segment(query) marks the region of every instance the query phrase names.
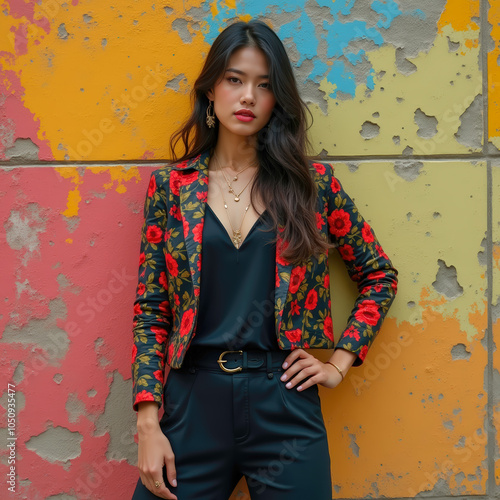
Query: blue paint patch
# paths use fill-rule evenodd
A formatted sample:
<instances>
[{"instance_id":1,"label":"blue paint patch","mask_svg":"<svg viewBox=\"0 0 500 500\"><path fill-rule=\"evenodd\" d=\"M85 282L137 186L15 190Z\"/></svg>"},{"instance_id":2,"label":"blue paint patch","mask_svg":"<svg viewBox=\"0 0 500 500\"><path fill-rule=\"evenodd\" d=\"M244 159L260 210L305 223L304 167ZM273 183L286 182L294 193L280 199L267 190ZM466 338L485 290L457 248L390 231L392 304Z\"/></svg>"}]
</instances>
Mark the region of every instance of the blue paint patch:
<instances>
[{"instance_id":1,"label":"blue paint patch","mask_svg":"<svg viewBox=\"0 0 500 500\"><path fill-rule=\"evenodd\" d=\"M281 40L292 38L300 56L297 66L301 65L305 59L311 59L317 55L318 47L318 40L316 36L314 25L304 11L299 18L284 25L277 31L277 33Z\"/></svg>"},{"instance_id":2,"label":"blue paint patch","mask_svg":"<svg viewBox=\"0 0 500 500\"><path fill-rule=\"evenodd\" d=\"M403 12L399 8L396 0L372 0L369 7L380 16L375 26L368 27L366 21L352 20L338 17L350 15L356 1L360 2L364 0L315 0L318 7L327 7L335 21L323 21L323 30L309 18L304 7L304 0L285 0L274 4L259 0L240 0L233 9L228 7L223 0L204 1L201 7L205 13L205 24L203 28L203 34L207 43L211 44L230 19L243 16L250 16L254 18L261 18L273 14L290 14L281 18L291 20L277 27L276 31L281 40L292 39L293 42L287 41L286 46L294 45L299 55L299 60L295 62L295 66L300 67L306 59L313 62L313 68L305 80L318 83L325 78L343 92L354 96L357 85L353 73L346 68L346 62L355 65L367 60L365 50L353 51L349 44L356 40L370 40L377 46L382 46L384 42L383 33L399 15L410 15L420 19L426 19L425 13L419 8ZM372 68L367 75L365 85L373 90L375 86L374 73ZM318 58L318 50L321 40L326 41L326 57ZM218 12L216 16L212 15L211 5L216 2Z\"/></svg>"},{"instance_id":3,"label":"blue paint patch","mask_svg":"<svg viewBox=\"0 0 500 500\"><path fill-rule=\"evenodd\" d=\"M380 19L377 23L377 26L387 29L391 24L394 18L395 18L402 14L398 6L394 0L386 0L382 1L376 0L371 3L371 9L378 13L385 16L385 20Z\"/></svg>"},{"instance_id":4,"label":"blue paint patch","mask_svg":"<svg viewBox=\"0 0 500 500\"><path fill-rule=\"evenodd\" d=\"M353 73L346 70L343 61L337 59L332 66L330 71L327 76L327 81L331 83L336 85L337 88L328 96L335 98L338 90L348 94L354 96L356 89L355 75Z\"/></svg>"}]
</instances>

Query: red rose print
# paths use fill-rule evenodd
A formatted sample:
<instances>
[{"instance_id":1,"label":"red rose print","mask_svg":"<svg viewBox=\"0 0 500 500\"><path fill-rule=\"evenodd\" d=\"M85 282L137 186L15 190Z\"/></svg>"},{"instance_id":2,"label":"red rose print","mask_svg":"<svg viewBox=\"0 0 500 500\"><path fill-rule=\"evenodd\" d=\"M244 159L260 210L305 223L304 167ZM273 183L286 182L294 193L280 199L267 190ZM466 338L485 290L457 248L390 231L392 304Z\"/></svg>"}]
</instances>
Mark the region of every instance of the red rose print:
<instances>
[{"instance_id":1,"label":"red rose print","mask_svg":"<svg viewBox=\"0 0 500 500\"><path fill-rule=\"evenodd\" d=\"M131 362L134 363L136 358L137 352L137 347L134 343L132 346L132 358Z\"/></svg>"},{"instance_id":2,"label":"red rose print","mask_svg":"<svg viewBox=\"0 0 500 500\"><path fill-rule=\"evenodd\" d=\"M159 243L162 241L163 235L162 230L157 226L150 226L147 228L146 237L148 242L153 243Z\"/></svg>"},{"instance_id":3,"label":"red rose print","mask_svg":"<svg viewBox=\"0 0 500 500\"><path fill-rule=\"evenodd\" d=\"M139 259L139 265L141 266L145 261L145 252L141 252Z\"/></svg>"},{"instance_id":4,"label":"red rose print","mask_svg":"<svg viewBox=\"0 0 500 500\"><path fill-rule=\"evenodd\" d=\"M173 357L174 349L175 349L174 344L170 344L168 351L168 364L170 364Z\"/></svg>"},{"instance_id":5,"label":"red rose print","mask_svg":"<svg viewBox=\"0 0 500 500\"><path fill-rule=\"evenodd\" d=\"M328 220L330 227L330 232L339 237L343 237L348 233L351 228L352 224L348 213L342 209L336 209L328 216Z\"/></svg>"},{"instance_id":6,"label":"red rose print","mask_svg":"<svg viewBox=\"0 0 500 500\"><path fill-rule=\"evenodd\" d=\"M368 347L365 345L364 347L363 345L358 355L361 360L363 360L367 357L366 356L368 349Z\"/></svg>"},{"instance_id":7,"label":"red rose print","mask_svg":"<svg viewBox=\"0 0 500 500\"><path fill-rule=\"evenodd\" d=\"M155 335L156 342L160 344L163 344L166 338L167 334L166 330L165 329L160 327L153 326L152 325L151 330Z\"/></svg>"},{"instance_id":8,"label":"red rose print","mask_svg":"<svg viewBox=\"0 0 500 500\"><path fill-rule=\"evenodd\" d=\"M395 282L394 281L391 285L391 286L396 294L397 291L397 287L399 285Z\"/></svg>"},{"instance_id":9,"label":"red rose print","mask_svg":"<svg viewBox=\"0 0 500 500\"><path fill-rule=\"evenodd\" d=\"M139 283L137 289L137 294L139 295L143 295L145 293L146 289L145 284L143 283Z\"/></svg>"},{"instance_id":10,"label":"red rose print","mask_svg":"<svg viewBox=\"0 0 500 500\"><path fill-rule=\"evenodd\" d=\"M291 315L300 314L300 306L298 306L298 300L294 300L291 304Z\"/></svg>"},{"instance_id":11,"label":"red rose print","mask_svg":"<svg viewBox=\"0 0 500 500\"><path fill-rule=\"evenodd\" d=\"M315 289L311 289L308 293L305 304L305 308L312 310L316 308L318 299L317 291Z\"/></svg>"},{"instance_id":12,"label":"red rose print","mask_svg":"<svg viewBox=\"0 0 500 500\"><path fill-rule=\"evenodd\" d=\"M284 241L280 238L279 238L276 245L276 262L280 264L281 265L287 265L290 263L285 259L280 256L286 251L286 250L289 244L289 242L288 241Z\"/></svg>"},{"instance_id":13,"label":"red rose print","mask_svg":"<svg viewBox=\"0 0 500 500\"><path fill-rule=\"evenodd\" d=\"M355 313L355 317L358 321L366 323L370 325L375 326L380 318L379 308L377 303L374 300L368 299L362 301L359 307Z\"/></svg>"},{"instance_id":14,"label":"red rose print","mask_svg":"<svg viewBox=\"0 0 500 500\"><path fill-rule=\"evenodd\" d=\"M177 354L177 355L178 360L181 356L184 348L184 345L182 344L180 344L179 347Z\"/></svg>"},{"instance_id":15,"label":"red rose print","mask_svg":"<svg viewBox=\"0 0 500 500\"><path fill-rule=\"evenodd\" d=\"M171 254L166 254L166 262L168 271L170 275L176 277L178 274L178 264Z\"/></svg>"},{"instance_id":16,"label":"red rose print","mask_svg":"<svg viewBox=\"0 0 500 500\"><path fill-rule=\"evenodd\" d=\"M196 288L194 288L194 294L195 296L199 296L200 294L200 288L198 287Z\"/></svg>"},{"instance_id":17,"label":"red rose print","mask_svg":"<svg viewBox=\"0 0 500 500\"><path fill-rule=\"evenodd\" d=\"M324 175L325 173L325 167L323 164L319 163L313 163L312 165L320 175Z\"/></svg>"},{"instance_id":18,"label":"red rose print","mask_svg":"<svg viewBox=\"0 0 500 500\"><path fill-rule=\"evenodd\" d=\"M374 239L375 239L370 226L367 222L364 222L363 228L362 228L361 232L363 239L366 243L370 243L374 241Z\"/></svg>"},{"instance_id":19,"label":"red rose print","mask_svg":"<svg viewBox=\"0 0 500 500\"><path fill-rule=\"evenodd\" d=\"M180 221L182 219L182 215L180 210L179 209L178 205L173 205L170 210L169 212L170 216L171 214L175 219Z\"/></svg>"},{"instance_id":20,"label":"red rose print","mask_svg":"<svg viewBox=\"0 0 500 500\"><path fill-rule=\"evenodd\" d=\"M332 178L331 185L331 189L333 193L336 193L340 191L341 189L340 183L339 182L336 178Z\"/></svg>"},{"instance_id":21,"label":"red rose print","mask_svg":"<svg viewBox=\"0 0 500 500\"><path fill-rule=\"evenodd\" d=\"M356 341L359 341L360 339L359 331L353 326L352 325L346 330L344 335L348 337L355 338Z\"/></svg>"},{"instance_id":22,"label":"red rose print","mask_svg":"<svg viewBox=\"0 0 500 500\"><path fill-rule=\"evenodd\" d=\"M168 282L166 277L166 273L162 271L160 274L159 278L159 282L165 290L168 289Z\"/></svg>"},{"instance_id":23,"label":"red rose print","mask_svg":"<svg viewBox=\"0 0 500 500\"><path fill-rule=\"evenodd\" d=\"M194 319L194 310L190 309L184 313L182 317L182 320L180 328L180 335L183 336L189 333Z\"/></svg>"},{"instance_id":24,"label":"red rose print","mask_svg":"<svg viewBox=\"0 0 500 500\"><path fill-rule=\"evenodd\" d=\"M320 231L322 228L322 227L325 223L325 222L321 214L317 212L316 213L316 221L317 227Z\"/></svg>"},{"instance_id":25,"label":"red rose print","mask_svg":"<svg viewBox=\"0 0 500 500\"><path fill-rule=\"evenodd\" d=\"M348 261L355 260L355 259L354 253L352 245L346 244L339 247L338 248L340 252L342 259Z\"/></svg>"},{"instance_id":26,"label":"red rose print","mask_svg":"<svg viewBox=\"0 0 500 500\"><path fill-rule=\"evenodd\" d=\"M156 179L154 175L152 175L150 179L150 182L148 188L148 197L153 197L154 193L155 195L156 187Z\"/></svg>"},{"instance_id":27,"label":"red rose print","mask_svg":"<svg viewBox=\"0 0 500 500\"><path fill-rule=\"evenodd\" d=\"M294 342L299 342L301 338L301 329L294 329L296 330L291 330L285 331L285 334L288 340L293 343Z\"/></svg>"},{"instance_id":28,"label":"red rose print","mask_svg":"<svg viewBox=\"0 0 500 500\"><path fill-rule=\"evenodd\" d=\"M183 174L181 177L181 185L185 185L184 186L188 185L197 180L199 172L197 171L194 172L190 174Z\"/></svg>"},{"instance_id":29,"label":"red rose print","mask_svg":"<svg viewBox=\"0 0 500 500\"><path fill-rule=\"evenodd\" d=\"M154 397L153 394L152 394L146 390L144 390L137 394L135 401L135 403L138 403L144 401L154 401Z\"/></svg>"},{"instance_id":30,"label":"red rose print","mask_svg":"<svg viewBox=\"0 0 500 500\"><path fill-rule=\"evenodd\" d=\"M380 256L381 256L385 259L389 260L389 258L385 252L383 251L382 247L378 244L376 244L376 249Z\"/></svg>"},{"instance_id":31,"label":"red rose print","mask_svg":"<svg viewBox=\"0 0 500 500\"><path fill-rule=\"evenodd\" d=\"M193 231L194 239L195 242L200 243L202 242L202 235L203 227L203 223L199 223L194 227Z\"/></svg>"},{"instance_id":32,"label":"red rose print","mask_svg":"<svg viewBox=\"0 0 500 500\"><path fill-rule=\"evenodd\" d=\"M306 349L308 349L310 346L308 342L304 342L303 348L304 347Z\"/></svg>"},{"instance_id":33,"label":"red rose print","mask_svg":"<svg viewBox=\"0 0 500 500\"><path fill-rule=\"evenodd\" d=\"M189 222L184 218L182 222L183 222L183 230L184 238L186 238L189 232Z\"/></svg>"},{"instance_id":34,"label":"red rose print","mask_svg":"<svg viewBox=\"0 0 500 500\"><path fill-rule=\"evenodd\" d=\"M160 310L163 314L167 314L169 306L169 302L167 301L163 301L159 304L159 308Z\"/></svg>"},{"instance_id":35,"label":"red rose print","mask_svg":"<svg viewBox=\"0 0 500 500\"><path fill-rule=\"evenodd\" d=\"M207 199L207 191L201 192L197 191L199 192L196 192L196 195L199 200L205 203L206 203Z\"/></svg>"},{"instance_id":36,"label":"red rose print","mask_svg":"<svg viewBox=\"0 0 500 500\"><path fill-rule=\"evenodd\" d=\"M289 291L292 293L296 293L298 289L304 278L306 270L306 266L297 266L292 269L290 280Z\"/></svg>"},{"instance_id":37,"label":"red rose print","mask_svg":"<svg viewBox=\"0 0 500 500\"><path fill-rule=\"evenodd\" d=\"M170 192L176 196L179 196L179 189L181 181L180 182L179 173L179 172L175 171L175 170L171 172L170 179Z\"/></svg>"},{"instance_id":38,"label":"red rose print","mask_svg":"<svg viewBox=\"0 0 500 500\"><path fill-rule=\"evenodd\" d=\"M153 372L154 377L162 383L163 383L163 371L161 370L157 370Z\"/></svg>"},{"instance_id":39,"label":"red rose print","mask_svg":"<svg viewBox=\"0 0 500 500\"><path fill-rule=\"evenodd\" d=\"M134 315L138 315L142 313L142 311L139 303L136 303L134 306Z\"/></svg>"},{"instance_id":40,"label":"red rose print","mask_svg":"<svg viewBox=\"0 0 500 500\"><path fill-rule=\"evenodd\" d=\"M383 286L381 283L377 283L374 287L375 291L378 293L382 290Z\"/></svg>"},{"instance_id":41,"label":"red rose print","mask_svg":"<svg viewBox=\"0 0 500 500\"><path fill-rule=\"evenodd\" d=\"M385 277L385 273L382 271L378 271L371 273L367 276L369 280L370 279L375 279L377 280Z\"/></svg>"},{"instance_id":42,"label":"red rose print","mask_svg":"<svg viewBox=\"0 0 500 500\"><path fill-rule=\"evenodd\" d=\"M332 341L334 341L333 330L333 325L331 316L327 316L324 321L324 333L327 338Z\"/></svg>"},{"instance_id":43,"label":"red rose print","mask_svg":"<svg viewBox=\"0 0 500 500\"><path fill-rule=\"evenodd\" d=\"M323 286L324 284L324 288L328 289L330 285L330 276L328 270L326 274L325 273L324 281Z\"/></svg>"}]
</instances>

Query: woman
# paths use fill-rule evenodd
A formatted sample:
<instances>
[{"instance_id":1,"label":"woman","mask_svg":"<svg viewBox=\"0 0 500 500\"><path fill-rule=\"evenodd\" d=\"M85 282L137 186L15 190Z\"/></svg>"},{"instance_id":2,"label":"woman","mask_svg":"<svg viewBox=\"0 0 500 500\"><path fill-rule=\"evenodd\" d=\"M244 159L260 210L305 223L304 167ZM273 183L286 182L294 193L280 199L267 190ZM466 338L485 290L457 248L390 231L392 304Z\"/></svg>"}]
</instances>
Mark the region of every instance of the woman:
<instances>
[{"instance_id":1,"label":"woman","mask_svg":"<svg viewBox=\"0 0 500 500\"><path fill-rule=\"evenodd\" d=\"M138 412L139 478L133 499L226 500L244 474L253 500L332 499L330 459L317 383L332 389L342 381L351 366L360 366L397 292L397 272L382 249L374 233L334 175L332 166L309 161L306 157L306 107L299 95L290 62L279 37L261 21L229 25L215 40L193 89L194 107L188 122L170 139L174 163L152 172L144 209L139 276L135 308L132 364L134 409ZM358 284L359 294L347 325L329 361L324 364L307 351L312 348L334 348L329 285L328 250L335 247L340 252L350 276ZM164 365L171 367L164 386ZM163 405L164 413L159 423L158 408ZM182 157L174 156L179 146L183 147Z\"/></svg>"}]
</instances>

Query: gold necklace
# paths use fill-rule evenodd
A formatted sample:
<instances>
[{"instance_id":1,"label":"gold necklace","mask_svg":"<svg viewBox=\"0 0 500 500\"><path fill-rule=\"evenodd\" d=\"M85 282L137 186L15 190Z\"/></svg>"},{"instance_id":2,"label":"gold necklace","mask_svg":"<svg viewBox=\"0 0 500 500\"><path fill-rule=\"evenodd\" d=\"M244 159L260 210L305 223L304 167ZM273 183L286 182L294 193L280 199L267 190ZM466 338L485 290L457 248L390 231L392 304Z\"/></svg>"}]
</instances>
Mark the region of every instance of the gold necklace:
<instances>
[{"instance_id":1,"label":"gold necklace","mask_svg":"<svg viewBox=\"0 0 500 500\"><path fill-rule=\"evenodd\" d=\"M237 174L233 177L233 181L237 181L238 180L238 176L245 170L251 166L255 165L258 161L258 158L257 158L241 170L237 172ZM214 156L218 164L220 165L220 162L214 150Z\"/></svg>"},{"instance_id":2,"label":"gold necklace","mask_svg":"<svg viewBox=\"0 0 500 500\"><path fill-rule=\"evenodd\" d=\"M240 200L240 196L253 179L253 178L249 181L241 191L237 194L234 190L227 178L221 167L220 163L217 157L214 152L214 157L218 166L222 173L224 177L229 188L229 192L233 194L235 196L234 201L237 202ZM250 165L246 167L247 169Z\"/></svg>"},{"instance_id":3,"label":"gold necklace","mask_svg":"<svg viewBox=\"0 0 500 500\"><path fill-rule=\"evenodd\" d=\"M241 234L241 230L244 218L251 204L248 204L242 217L239 229L235 230L232 225L231 220L228 213L228 207L223 194L223 190L220 185L217 179L217 183L221 192L222 197L225 209L226 209L227 215L231 228L233 235L231 239L236 248L239 249L241 242L242 235ZM219 169L220 171L220 164Z\"/></svg>"}]
</instances>

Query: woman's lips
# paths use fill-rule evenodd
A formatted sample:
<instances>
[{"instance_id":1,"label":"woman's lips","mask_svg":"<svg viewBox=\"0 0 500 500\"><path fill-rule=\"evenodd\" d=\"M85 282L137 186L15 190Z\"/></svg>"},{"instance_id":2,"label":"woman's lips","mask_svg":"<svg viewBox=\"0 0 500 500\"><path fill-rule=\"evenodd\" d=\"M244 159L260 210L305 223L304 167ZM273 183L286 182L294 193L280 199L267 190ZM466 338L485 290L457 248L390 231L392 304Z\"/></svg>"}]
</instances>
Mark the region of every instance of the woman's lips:
<instances>
[{"instance_id":1,"label":"woman's lips","mask_svg":"<svg viewBox=\"0 0 500 500\"><path fill-rule=\"evenodd\" d=\"M255 116L251 111L247 110L240 110L235 113L236 118L241 121L248 122L252 121L255 117Z\"/></svg>"}]
</instances>

